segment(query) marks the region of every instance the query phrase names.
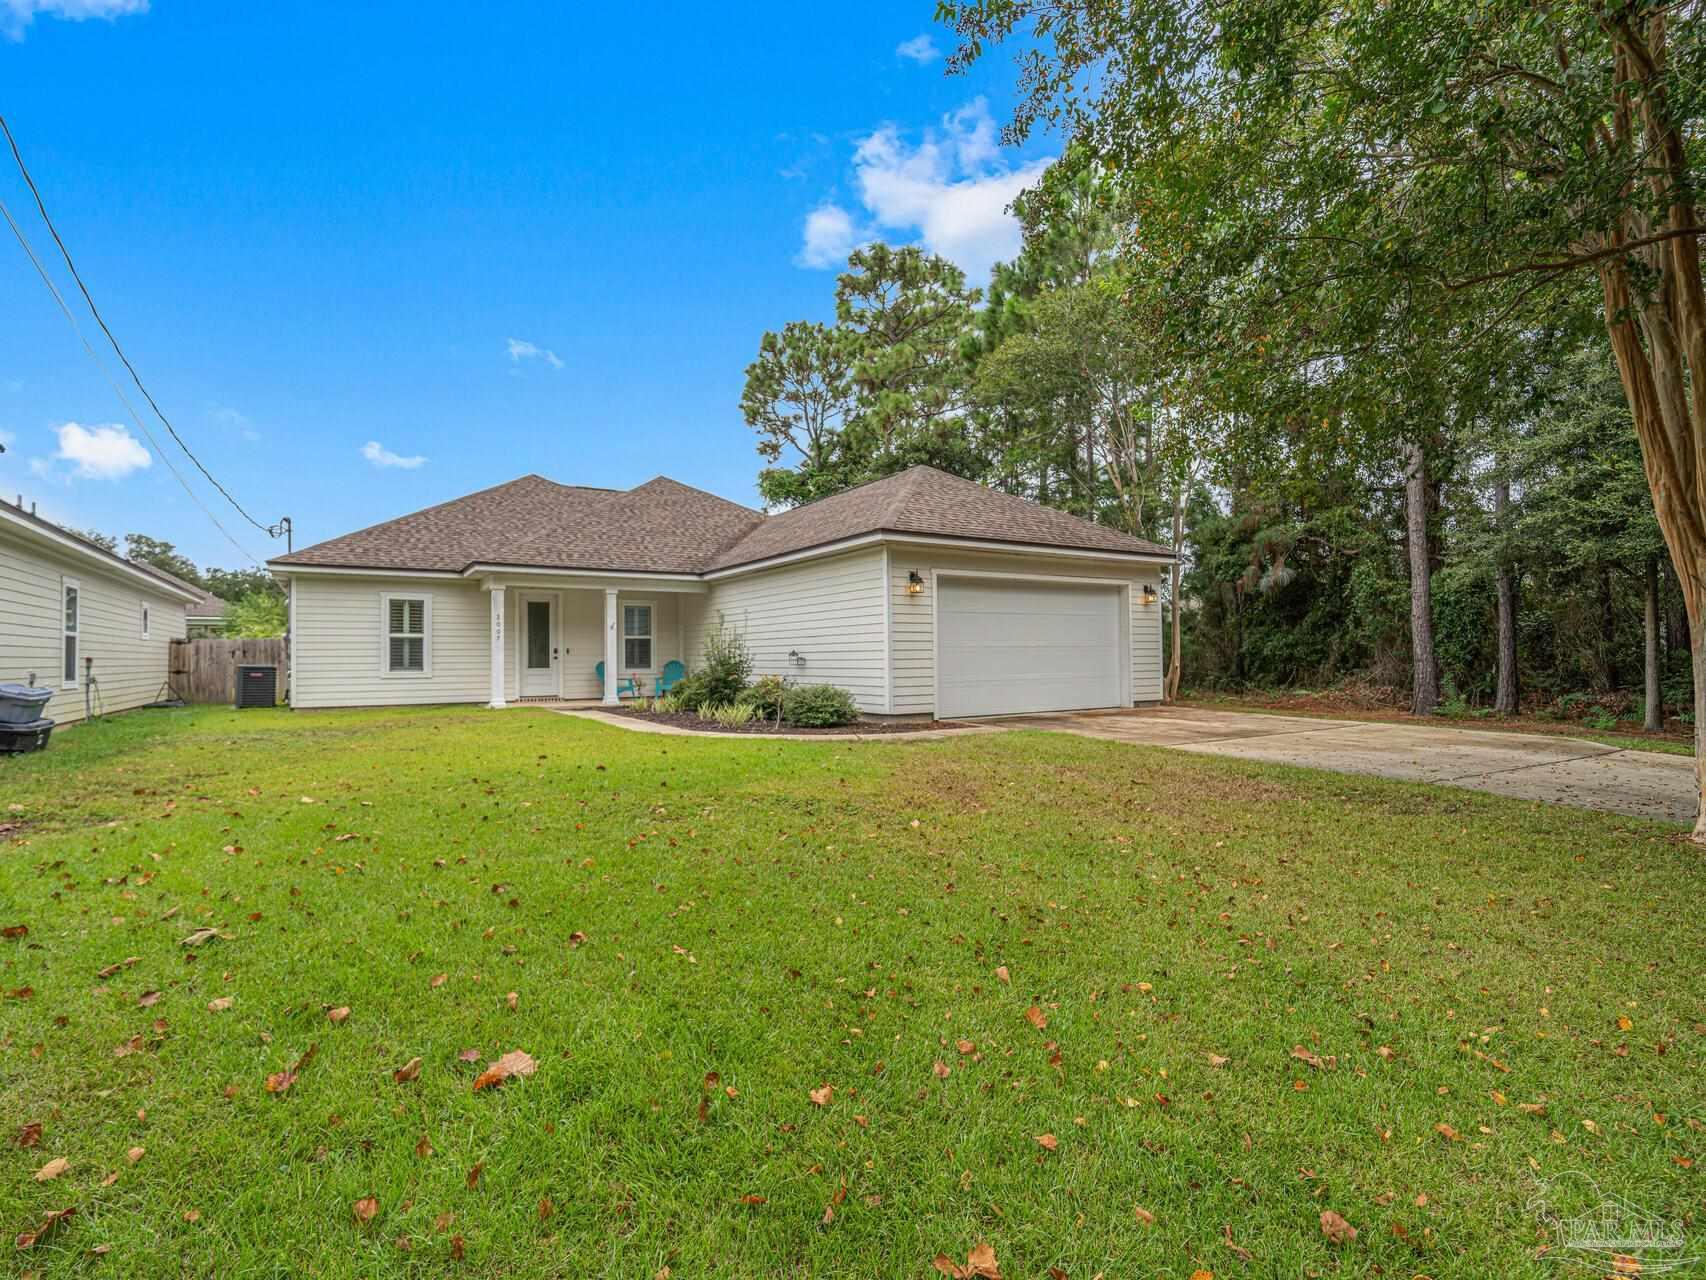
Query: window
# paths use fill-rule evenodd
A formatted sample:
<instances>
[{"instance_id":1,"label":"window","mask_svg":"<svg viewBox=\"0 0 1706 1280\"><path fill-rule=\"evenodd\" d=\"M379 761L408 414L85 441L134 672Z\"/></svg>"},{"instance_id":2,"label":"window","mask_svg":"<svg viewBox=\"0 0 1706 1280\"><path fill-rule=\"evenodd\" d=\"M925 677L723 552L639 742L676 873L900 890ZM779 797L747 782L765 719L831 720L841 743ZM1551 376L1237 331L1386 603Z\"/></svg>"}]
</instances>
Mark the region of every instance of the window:
<instances>
[{"instance_id":1,"label":"window","mask_svg":"<svg viewBox=\"0 0 1706 1280\"><path fill-rule=\"evenodd\" d=\"M382 674L396 676L428 676L431 672L431 597L421 595L395 595L386 593L381 595L381 624L383 633L381 668Z\"/></svg>"},{"instance_id":2,"label":"window","mask_svg":"<svg viewBox=\"0 0 1706 1280\"><path fill-rule=\"evenodd\" d=\"M143 604L141 608L141 634L143 639L148 639L150 635L150 609L147 604Z\"/></svg>"},{"instance_id":3,"label":"window","mask_svg":"<svg viewBox=\"0 0 1706 1280\"><path fill-rule=\"evenodd\" d=\"M650 670L653 665L653 610L650 604L628 604L623 607L623 667L630 670Z\"/></svg>"},{"instance_id":4,"label":"window","mask_svg":"<svg viewBox=\"0 0 1706 1280\"><path fill-rule=\"evenodd\" d=\"M63 685L74 686L78 683L80 605L80 584L76 579L62 578L63 619Z\"/></svg>"}]
</instances>

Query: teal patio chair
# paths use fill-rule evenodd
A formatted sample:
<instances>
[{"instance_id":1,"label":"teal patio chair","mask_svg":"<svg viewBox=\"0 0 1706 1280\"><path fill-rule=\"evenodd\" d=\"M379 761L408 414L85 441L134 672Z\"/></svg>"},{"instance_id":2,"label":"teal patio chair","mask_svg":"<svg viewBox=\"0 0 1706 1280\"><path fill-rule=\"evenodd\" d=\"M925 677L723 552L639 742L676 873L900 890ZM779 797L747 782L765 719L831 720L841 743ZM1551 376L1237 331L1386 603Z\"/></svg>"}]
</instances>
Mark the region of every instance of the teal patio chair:
<instances>
[{"instance_id":1,"label":"teal patio chair","mask_svg":"<svg viewBox=\"0 0 1706 1280\"><path fill-rule=\"evenodd\" d=\"M640 691L636 680L631 677L617 677L617 697L627 696L640 697ZM604 664L601 660L595 667L595 673L599 686L601 697L604 686Z\"/></svg>"},{"instance_id":2,"label":"teal patio chair","mask_svg":"<svg viewBox=\"0 0 1706 1280\"><path fill-rule=\"evenodd\" d=\"M686 674L684 664L678 660L671 660L665 664L657 680L655 693L659 696L663 696L675 685L683 680Z\"/></svg>"}]
</instances>

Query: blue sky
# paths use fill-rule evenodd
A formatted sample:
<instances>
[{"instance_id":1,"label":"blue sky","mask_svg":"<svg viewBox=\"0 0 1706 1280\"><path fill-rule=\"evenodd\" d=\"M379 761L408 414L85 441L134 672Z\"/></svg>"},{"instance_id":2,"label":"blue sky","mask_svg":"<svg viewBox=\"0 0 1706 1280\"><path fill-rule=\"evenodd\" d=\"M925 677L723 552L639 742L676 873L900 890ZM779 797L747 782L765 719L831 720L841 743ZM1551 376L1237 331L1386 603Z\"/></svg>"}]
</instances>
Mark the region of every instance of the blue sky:
<instances>
[{"instance_id":1,"label":"blue sky","mask_svg":"<svg viewBox=\"0 0 1706 1280\"><path fill-rule=\"evenodd\" d=\"M291 514L299 546L531 471L575 483L629 487L661 472L750 504L759 462L736 402L761 332L795 318L830 318L834 272L851 246L874 235L943 251L979 279L1018 243L1004 206L1052 153L1049 139L1014 154L995 141L1011 104L1012 61L1000 50L966 77L943 74L950 35L931 26L934 0L848 5L232 4L211 0L0 0L0 104L88 284L151 391L197 453L263 523ZM0 233L0 493L37 500L44 515L79 526L166 537L200 563L243 563L144 443L7 231ZM221 503L153 421L145 420L235 539L260 559L281 551ZM0 194L65 290L71 286L10 163L0 170Z\"/></svg>"}]
</instances>

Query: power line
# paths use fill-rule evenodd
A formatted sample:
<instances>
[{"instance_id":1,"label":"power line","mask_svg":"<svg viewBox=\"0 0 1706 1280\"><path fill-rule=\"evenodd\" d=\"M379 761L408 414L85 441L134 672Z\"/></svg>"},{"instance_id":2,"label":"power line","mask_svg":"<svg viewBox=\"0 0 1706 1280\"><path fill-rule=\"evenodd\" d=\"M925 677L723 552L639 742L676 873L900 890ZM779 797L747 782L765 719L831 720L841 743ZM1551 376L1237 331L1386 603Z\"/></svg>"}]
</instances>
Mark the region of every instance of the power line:
<instances>
[{"instance_id":1,"label":"power line","mask_svg":"<svg viewBox=\"0 0 1706 1280\"><path fill-rule=\"evenodd\" d=\"M3 200L0 200L0 212L89 356L125 408L132 420L168 469L195 504L234 548L255 567L264 571L264 566L233 537L207 507L172 462L90 344L66 302Z\"/></svg>"},{"instance_id":2,"label":"power line","mask_svg":"<svg viewBox=\"0 0 1706 1280\"><path fill-rule=\"evenodd\" d=\"M101 314L47 210L42 196L24 161L16 141L4 117L0 114L0 131L4 132L17 166L34 198L36 206L93 316L127 370L136 386L173 439L208 481L256 529L271 536L277 536L273 529L257 521L209 471L179 435L144 384Z\"/></svg>"}]
</instances>

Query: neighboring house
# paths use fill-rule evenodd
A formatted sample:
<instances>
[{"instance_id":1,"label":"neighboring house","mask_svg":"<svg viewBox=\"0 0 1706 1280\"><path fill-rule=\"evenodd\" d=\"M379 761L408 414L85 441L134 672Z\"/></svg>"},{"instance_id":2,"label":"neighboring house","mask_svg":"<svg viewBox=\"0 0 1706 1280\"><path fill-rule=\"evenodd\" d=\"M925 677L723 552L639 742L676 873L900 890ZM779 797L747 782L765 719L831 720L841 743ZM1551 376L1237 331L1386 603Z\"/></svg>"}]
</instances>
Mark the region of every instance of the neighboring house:
<instances>
[{"instance_id":1,"label":"neighboring house","mask_svg":"<svg viewBox=\"0 0 1706 1280\"><path fill-rule=\"evenodd\" d=\"M185 608L196 592L150 567L120 557L19 507L0 502L0 682L24 682L33 674L37 686L56 690L44 714L60 724L83 719L87 705L110 713L156 701L167 679L169 641L185 636Z\"/></svg>"},{"instance_id":2,"label":"neighboring house","mask_svg":"<svg viewBox=\"0 0 1706 1280\"><path fill-rule=\"evenodd\" d=\"M768 517L662 476L629 491L566 486L532 475L280 557L268 565L290 584L291 699L295 707L593 698L615 703L619 681L632 677L646 693L671 659L696 667L707 635L723 624L743 634L758 673L846 687L868 715L958 716L1133 705L1161 698L1160 573L1174 557L1160 546L923 466Z\"/></svg>"}]
</instances>

